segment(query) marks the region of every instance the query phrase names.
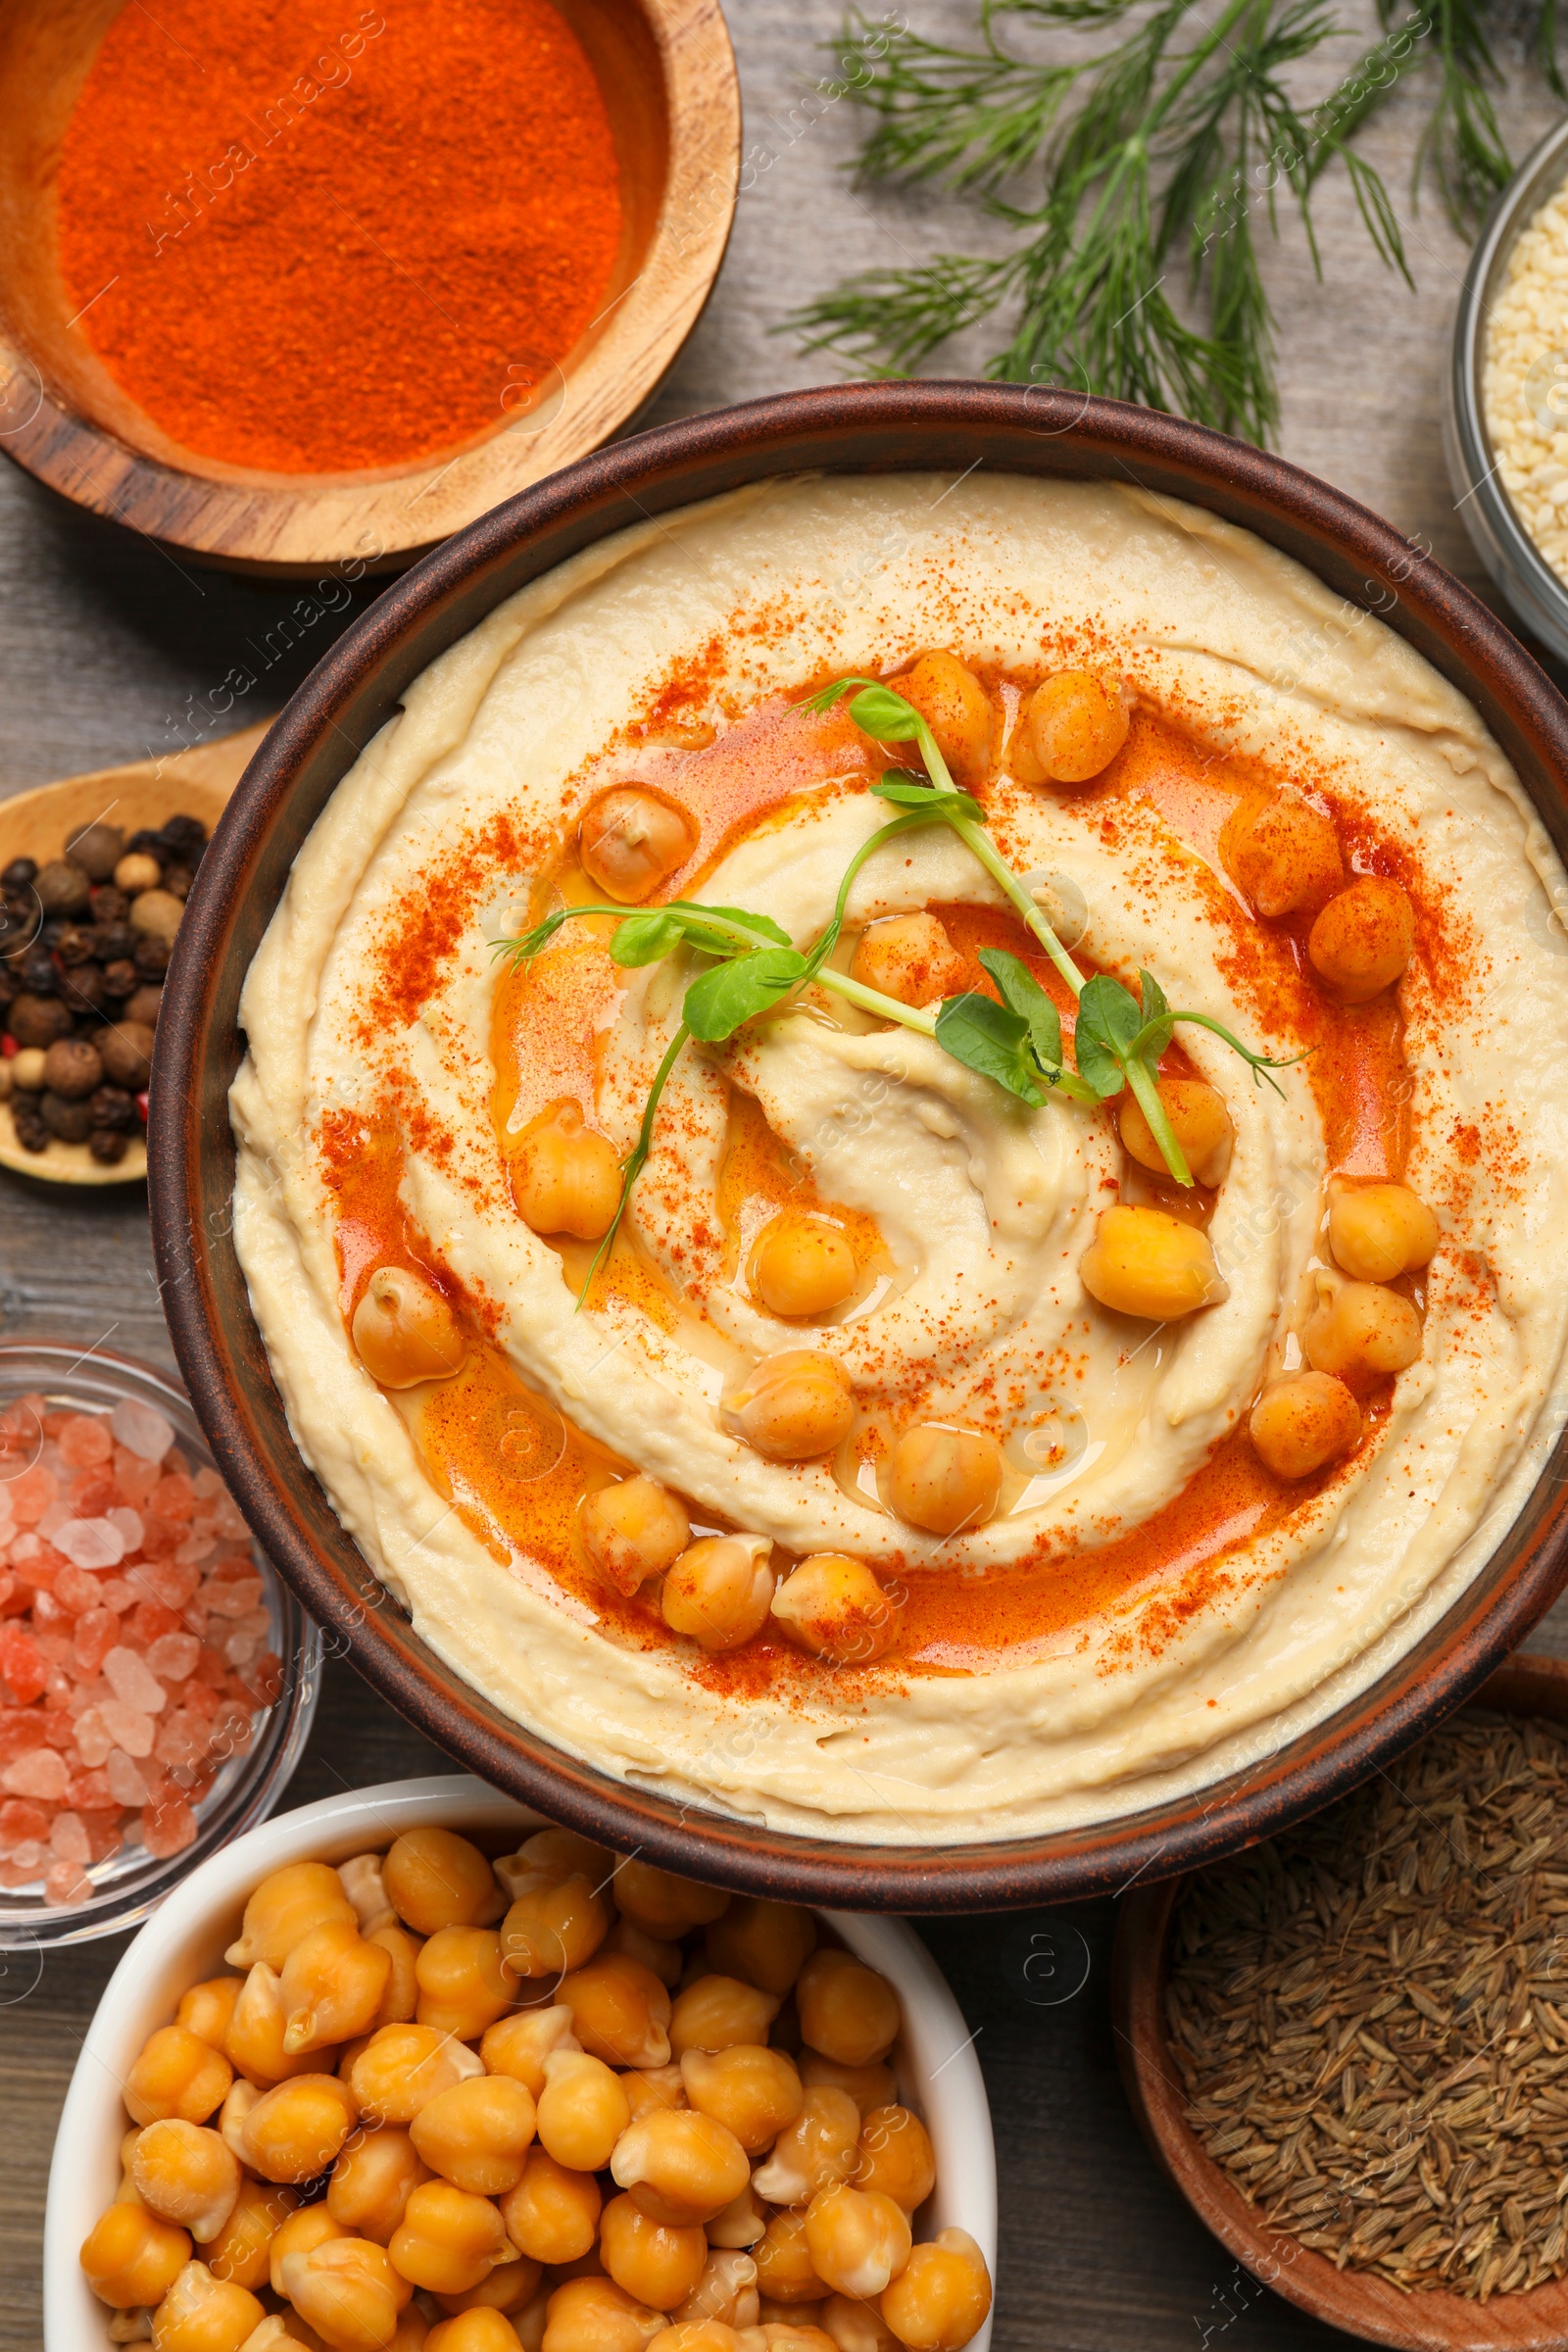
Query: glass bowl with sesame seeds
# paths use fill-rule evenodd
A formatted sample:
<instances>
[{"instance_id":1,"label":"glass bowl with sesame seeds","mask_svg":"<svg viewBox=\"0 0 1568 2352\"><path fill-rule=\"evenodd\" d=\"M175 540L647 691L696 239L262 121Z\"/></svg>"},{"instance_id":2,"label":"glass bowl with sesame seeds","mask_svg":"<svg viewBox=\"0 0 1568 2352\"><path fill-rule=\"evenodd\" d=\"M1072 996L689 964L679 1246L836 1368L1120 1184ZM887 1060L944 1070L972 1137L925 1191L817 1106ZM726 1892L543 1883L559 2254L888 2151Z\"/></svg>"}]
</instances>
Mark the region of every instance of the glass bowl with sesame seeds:
<instances>
[{"instance_id":1,"label":"glass bowl with sesame seeds","mask_svg":"<svg viewBox=\"0 0 1568 2352\"><path fill-rule=\"evenodd\" d=\"M1456 503L1477 552L1517 616L1544 646L1568 661L1568 125L1558 124L1529 155L1489 215L1476 243L1458 305L1445 399L1445 449Z\"/></svg>"},{"instance_id":2,"label":"glass bowl with sesame seeds","mask_svg":"<svg viewBox=\"0 0 1568 2352\"><path fill-rule=\"evenodd\" d=\"M322 1638L254 1545L202 1439L185 1394L172 1377L100 1348L24 1339L0 1344L0 1952L86 1940L136 1926L202 1857L269 1816L297 1763L315 1712Z\"/></svg>"}]
</instances>

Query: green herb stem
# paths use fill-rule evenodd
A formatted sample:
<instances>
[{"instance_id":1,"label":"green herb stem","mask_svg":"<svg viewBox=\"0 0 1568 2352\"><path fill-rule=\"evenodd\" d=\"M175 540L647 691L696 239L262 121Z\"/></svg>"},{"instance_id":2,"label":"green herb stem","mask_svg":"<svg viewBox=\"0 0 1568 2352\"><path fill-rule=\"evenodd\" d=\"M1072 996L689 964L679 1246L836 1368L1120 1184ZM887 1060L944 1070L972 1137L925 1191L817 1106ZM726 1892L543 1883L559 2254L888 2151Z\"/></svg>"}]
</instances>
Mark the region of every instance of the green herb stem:
<instances>
[{"instance_id":1,"label":"green herb stem","mask_svg":"<svg viewBox=\"0 0 1568 2352\"><path fill-rule=\"evenodd\" d=\"M936 1013L907 1005L834 969L824 967L814 974L815 983L876 1017L892 1021L927 1037L936 1039Z\"/></svg>"},{"instance_id":2,"label":"green herb stem","mask_svg":"<svg viewBox=\"0 0 1568 2352\"><path fill-rule=\"evenodd\" d=\"M584 1305L595 1279L611 1250L629 1201L631 1192L650 1154L657 1111L664 1088L676 1062L690 1036L684 1021L676 1029L656 1073L633 1150L622 1164L621 1189L614 1215L597 1250L577 1300L577 1311Z\"/></svg>"}]
</instances>

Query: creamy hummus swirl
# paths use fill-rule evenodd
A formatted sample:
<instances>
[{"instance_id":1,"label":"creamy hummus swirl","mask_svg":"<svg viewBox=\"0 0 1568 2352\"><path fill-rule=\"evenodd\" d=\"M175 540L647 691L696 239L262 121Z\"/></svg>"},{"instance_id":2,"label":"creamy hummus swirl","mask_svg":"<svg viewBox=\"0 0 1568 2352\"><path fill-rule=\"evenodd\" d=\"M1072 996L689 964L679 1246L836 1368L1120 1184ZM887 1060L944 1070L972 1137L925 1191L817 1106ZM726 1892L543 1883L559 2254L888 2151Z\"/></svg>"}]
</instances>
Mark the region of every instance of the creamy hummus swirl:
<instances>
[{"instance_id":1,"label":"creamy hummus swirl","mask_svg":"<svg viewBox=\"0 0 1568 2352\"><path fill-rule=\"evenodd\" d=\"M1568 1201L1568 955L1551 911L1568 886L1507 764L1469 706L1400 640L1270 549L1196 510L1122 487L974 475L779 482L621 534L521 592L427 670L338 788L303 850L245 987L249 1055L234 1085L236 1248L296 1438L358 1544L439 1653L496 1703L598 1766L781 1826L893 1842L1001 1838L1132 1810L1252 1762L1370 1683L1450 1604L1515 1517L1553 1433L1566 1292L1552 1261ZM693 1677L678 1650L612 1640L591 1609L523 1563L500 1561L431 1483L410 1413L368 1379L340 1312L339 1205L320 1139L342 1118L399 1126L403 1207L447 1270L487 1311L514 1371L592 1441L790 1553L841 1549L918 1577L989 1580L1078 1564L1157 1520L1245 1416L1267 1371L1290 1367L1319 1253L1330 1146L1311 1071L1297 1063L1271 1089L1200 1028L1181 1043L1229 1106L1237 1143L1208 1232L1229 1295L1188 1322L1156 1328L1107 1313L1085 1293L1078 1264L1118 1180L1111 1121L1062 1100L1032 1111L910 1032L845 1028L799 1008L678 1061L632 1208L637 1248L681 1306L662 1318L627 1293L579 1310L560 1255L516 1215L491 1109L495 941L527 926L530 894L590 789L618 772L667 679L700 661L721 721L841 670L888 670L934 644L1005 673L1087 648L1220 760L1332 780L1336 802L1407 858L1447 943L1400 983L1413 1132L1408 1181L1437 1207L1444 1236L1427 1280L1424 1348L1346 1474L1292 1511L1249 1527L1197 1581L1170 1566L968 1674L862 1670L750 1698ZM876 1219L893 1272L871 1296L809 1335L899 1415L991 1427L1003 1439L1052 1409L1077 1436L991 1523L943 1541L896 1522L832 1463L771 1463L730 1435L720 1406L737 1365L803 1341L739 1283L714 1213L734 1089L748 1094L824 1197ZM1199 808L1130 799L1102 825L1074 799L1011 780L1004 765L986 793L993 834L1015 871L1057 877L1085 908L1081 953L1109 971L1156 970L1169 998L1278 1053L1294 1046L1289 1004L1262 1000L1237 948L1238 906ZM766 911L803 948L821 931L848 860L888 814L852 774L799 795L725 850L695 895ZM594 1118L627 1152L693 965L622 973L599 1040ZM916 909L1004 905L964 846L939 827L874 853L854 885L851 925ZM387 941L478 856L483 865L408 1018L387 1000Z\"/></svg>"}]
</instances>

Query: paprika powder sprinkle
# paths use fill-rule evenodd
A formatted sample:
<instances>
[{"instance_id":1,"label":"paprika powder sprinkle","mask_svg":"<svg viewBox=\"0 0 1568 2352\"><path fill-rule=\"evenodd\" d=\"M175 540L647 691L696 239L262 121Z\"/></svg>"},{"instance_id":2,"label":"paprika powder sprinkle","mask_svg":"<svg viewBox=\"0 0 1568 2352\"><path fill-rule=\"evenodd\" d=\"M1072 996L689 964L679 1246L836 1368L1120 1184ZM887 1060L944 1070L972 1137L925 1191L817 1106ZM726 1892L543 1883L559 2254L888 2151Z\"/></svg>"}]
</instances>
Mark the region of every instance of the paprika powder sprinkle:
<instances>
[{"instance_id":1,"label":"paprika powder sprinkle","mask_svg":"<svg viewBox=\"0 0 1568 2352\"><path fill-rule=\"evenodd\" d=\"M603 309L622 231L618 169L604 98L580 43L547 0L165 0L151 13L130 1L108 27L67 127L57 184L60 268L82 332L124 393L183 448L237 466L283 472L389 467L456 447L534 403L536 385Z\"/></svg>"}]
</instances>

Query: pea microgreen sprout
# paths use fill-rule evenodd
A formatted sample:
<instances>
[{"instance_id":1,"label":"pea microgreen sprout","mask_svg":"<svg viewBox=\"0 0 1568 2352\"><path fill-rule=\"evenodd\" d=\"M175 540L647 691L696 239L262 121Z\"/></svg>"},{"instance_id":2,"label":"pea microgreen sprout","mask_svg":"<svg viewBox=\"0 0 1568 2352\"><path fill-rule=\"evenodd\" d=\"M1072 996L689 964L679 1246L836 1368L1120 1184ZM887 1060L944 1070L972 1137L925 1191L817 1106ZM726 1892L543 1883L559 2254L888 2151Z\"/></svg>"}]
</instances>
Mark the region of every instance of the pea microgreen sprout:
<instances>
[{"instance_id":1,"label":"pea microgreen sprout","mask_svg":"<svg viewBox=\"0 0 1568 2352\"><path fill-rule=\"evenodd\" d=\"M1079 1001L1074 1043L1079 1073L1102 1100L1118 1095L1124 1083L1131 1088L1171 1173L1180 1184L1191 1187L1193 1177L1158 1095L1155 1075L1159 1059L1171 1042L1176 1022L1192 1022L1215 1033L1253 1069L1254 1082L1263 1080L1283 1094L1271 1072L1305 1057L1304 1054L1277 1061L1250 1051L1232 1032L1205 1014L1171 1009L1158 982L1146 970L1139 970L1141 1000L1108 975L1097 975L1085 984Z\"/></svg>"}]
</instances>

